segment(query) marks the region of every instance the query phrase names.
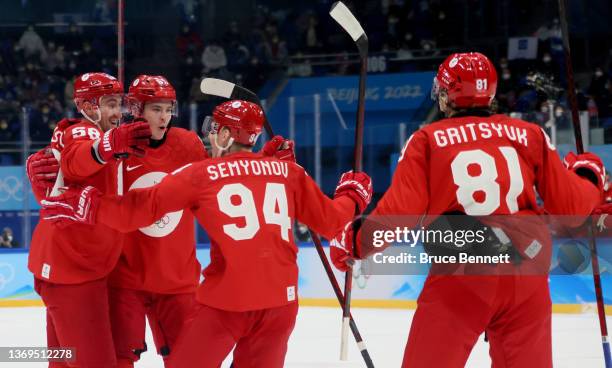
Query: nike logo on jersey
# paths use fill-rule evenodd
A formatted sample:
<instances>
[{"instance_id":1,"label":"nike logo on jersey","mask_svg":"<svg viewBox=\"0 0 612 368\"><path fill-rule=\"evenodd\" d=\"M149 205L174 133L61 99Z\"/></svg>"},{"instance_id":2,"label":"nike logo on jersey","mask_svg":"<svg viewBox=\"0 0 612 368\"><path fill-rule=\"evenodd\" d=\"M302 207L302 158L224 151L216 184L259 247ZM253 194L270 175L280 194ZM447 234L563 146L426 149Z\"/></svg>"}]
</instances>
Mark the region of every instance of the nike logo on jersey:
<instances>
[{"instance_id":1,"label":"nike logo on jersey","mask_svg":"<svg viewBox=\"0 0 612 368\"><path fill-rule=\"evenodd\" d=\"M141 165L131 166L127 165L129 166L126 166L126 170L129 172L134 170L142 166L142 163Z\"/></svg>"}]
</instances>

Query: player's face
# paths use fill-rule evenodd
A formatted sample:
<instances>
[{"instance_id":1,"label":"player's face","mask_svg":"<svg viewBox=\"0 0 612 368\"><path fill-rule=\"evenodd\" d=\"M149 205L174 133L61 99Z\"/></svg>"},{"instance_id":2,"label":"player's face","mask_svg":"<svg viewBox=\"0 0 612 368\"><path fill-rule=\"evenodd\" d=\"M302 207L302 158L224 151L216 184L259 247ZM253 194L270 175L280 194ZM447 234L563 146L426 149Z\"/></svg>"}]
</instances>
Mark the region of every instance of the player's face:
<instances>
[{"instance_id":1,"label":"player's face","mask_svg":"<svg viewBox=\"0 0 612 368\"><path fill-rule=\"evenodd\" d=\"M145 104L142 118L147 119L152 132L152 138L156 140L162 139L168 128L173 112L173 103L170 101L156 101Z\"/></svg>"},{"instance_id":2,"label":"player's face","mask_svg":"<svg viewBox=\"0 0 612 368\"><path fill-rule=\"evenodd\" d=\"M217 134L209 133L208 138L210 142L212 157L220 157L227 152L227 149L222 149L219 147L227 147L229 140L231 136L229 130L223 127Z\"/></svg>"},{"instance_id":3,"label":"player's face","mask_svg":"<svg viewBox=\"0 0 612 368\"><path fill-rule=\"evenodd\" d=\"M451 111L449 111L448 100L448 96L445 90L441 90L439 93L438 97L437 101L438 99L439 108L442 113L447 114Z\"/></svg>"},{"instance_id":4,"label":"player's face","mask_svg":"<svg viewBox=\"0 0 612 368\"><path fill-rule=\"evenodd\" d=\"M122 97L118 95L111 95L107 96L100 97L99 107L100 119L99 124L101 129L105 132L119 125L122 115Z\"/></svg>"}]
</instances>

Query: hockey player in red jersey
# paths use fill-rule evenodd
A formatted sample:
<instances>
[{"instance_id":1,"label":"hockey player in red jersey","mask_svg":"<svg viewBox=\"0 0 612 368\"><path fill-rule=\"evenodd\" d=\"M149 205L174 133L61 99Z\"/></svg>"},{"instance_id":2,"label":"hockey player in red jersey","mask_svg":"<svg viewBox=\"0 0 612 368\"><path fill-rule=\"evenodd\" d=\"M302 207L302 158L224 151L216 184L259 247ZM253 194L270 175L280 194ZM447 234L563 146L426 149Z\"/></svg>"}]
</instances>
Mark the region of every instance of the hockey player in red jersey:
<instances>
[{"instance_id":1,"label":"hockey player in red jersey","mask_svg":"<svg viewBox=\"0 0 612 368\"><path fill-rule=\"evenodd\" d=\"M110 325L107 289L107 277L118 259L121 249L121 234L103 225L77 225L62 229L53 226L47 221L41 220L34 231L29 257L28 266L35 278L35 287L47 308L47 343L49 347L73 347L76 351L76 360L69 366L88 367L116 367L116 361ZM74 98L77 108L85 119L66 119L59 123L54 133L50 147L61 153L60 172L66 185L94 185L103 192L117 194L121 186L118 155L143 153L151 133L146 122L118 126L121 116L123 86L112 76L102 73L87 73L76 78L74 86ZM49 367L68 367L63 363L50 363Z\"/></svg>"},{"instance_id":2,"label":"hockey player in red jersey","mask_svg":"<svg viewBox=\"0 0 612 368\"><path fill-rule=\"evenodd\" d=\"M164 214L150 224L125 235L123 251L115 268L109 278L109 300L113 335L119 368L132 367L142 352L147 350L145 339L146 318L152 331L157 352L165 358L174 349L182 324L196 308L195 291L198 285L201 268L195 254L194 217L190 208ZM124 192L131 190L153 186L173 171L189 163L200 161L208 157L202 142L196 133L169 125L177 107L176 93L172 85L162 76L139 75L130 85L127 97L127 105L135 119L144 119L150 126L152 133L151 141L144 157L131 156L124 161L122 171Z\"/></svg>"},{"instance_id":3,"label":"hockey player in red jersey","mask_svg":"<svg viewBox=\"0 0 612 368\"><path fill-rule=\"evenodd\" d=\"M545 132L536 125L502 115L491 114L488 110L496 92L497 78L494 66L486 56L476 52L450 55L440 66L434 81L433 93L446 117L415 132L408 140L403 150L391 185L368 218L359 222L361 229L354 231L352 226L346 226L344 232L333 241L332 258L337 268L346 269L346 260L352 257L364 258L376 250L361 236L376 216L409 215L419 216L458 213L470 216L509 215L536 215L541 212L536 203L536 189L544 203L544 211L554 215L588 215L602 199L603 167L600 159L591 154L579 155L569 169L565 168ZM546 273L527 275L514 274L494 275L500 265L487 265L488 275L466 276L430 273L421 292L404 354L402 368L429 367L464 367L473 346L484 331L488 336L493 367L520 367L547 368L552 366L551 337L551 306ZM536 223L538 230L528 242L515 241L511 231L508 235L524 263L541 256L550 258L551 238L545 227ZM584 174L589 180L576 174Z\"/></svg>"},{"instance_id":4,"label":"hockey player in red jersey","mask_svg":"<svg viewBox=\"0 0 612 368\"><path fill-rule=\"evenodd\" d=\"M218 367L234 347L233 363L237 367L282 367L289 337L293 329L297 312L297 252L291 224L298 220L329 239L354 215L355 203L361 212L370 201L372 191L369 177L363 173L346 173L342 177L332 201L326 197L301 167L292 162L281 161L251 151L262 129L263 113L259 106L246 101L228 101L216 107L208 124L213 158L178 169L153 188L130 191L122 197L104 196L92 187L70 189L57 199L51 198L43 202L42 217L58 222L75 221L86 223L102 223L125 232L150 223L164 213L191 208L211 239L211 263L203 272L204 280L196 291L200 307L193 320L186 325L170 358L171 367ZM78 213L79 200L85 210Z\"/></svg>"}]
</instances>

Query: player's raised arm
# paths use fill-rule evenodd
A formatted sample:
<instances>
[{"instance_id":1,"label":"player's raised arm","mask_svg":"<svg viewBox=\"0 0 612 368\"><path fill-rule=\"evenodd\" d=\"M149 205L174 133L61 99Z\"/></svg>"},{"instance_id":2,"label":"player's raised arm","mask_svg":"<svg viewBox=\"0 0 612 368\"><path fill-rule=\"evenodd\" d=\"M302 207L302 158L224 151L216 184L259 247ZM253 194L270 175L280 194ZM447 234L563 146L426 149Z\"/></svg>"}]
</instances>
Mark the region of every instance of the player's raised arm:
<instances>
[{"instance_id":1,"label":"player's raised arm","mask_svg":"<svg viewBox=\"0 0 612 368\"><path fill-rule=\"evenodd\" d=\"M198 177L201 172L199 165L188 164L163 179L161 183L152 187L133 190L122 196L110 195L103 196L101 192L92 186L83 188L71 187L60 196L42 201L41 217L46 220L55 222L60 227L66 226L72 223L101 224L123 232L129 232L152 223L166 213L190 207L197 202L199 191L192 183L202 183Z\"/></svg>"},{"instance_id":2,"label":"player's raised arm","mask_svg":"<svg viewBox=\"0 0 612 368\"><path fill-rule=\"evenodd\" d=\"M354 217L356 205L359 213L363 212L371 200L372 190L371 178L366 174L362 172L355 173L349 172L343 174L336 189L333 200L322 193L312 178L307 175L303 169L299 168L297 191L295 199L296 216L298 220L316 232L330 239L350 220Z\"/></svg>"},{"instance_id":3,"label":"player's raised arm","mask_svg":"<svg viewBox=\"0 0 612 368\"><path fill-rule=\"evenodd\" d=\"M562 163L557 152L546 134L542 131L543 152L542 163L536 172L536 187L544 202L544 208L548 213L558 215L589 215L602 200L603 196L603 188L605 181L605 170L601 159L592 153L586 153L579 155L571 153L567 155Z\"/></svg>"},{"instance_id":4,"label":"player's raised arm","mask_svg":"<svg viewBox=\"0 0 612 368\"><path fill-rule=\"evenodd\" d=\"M105 163L113 159L120 154L140 154L144 152L143 148L148 144L151 133L147 124L143 123L119 125L120 120L123 94L123 86L117 79L104 73L87 73L75 79L75 105L84 118L81 122L74 122L63 128L59 137L55 137L57 148L62 152L61 165L62 171L66 178L77 180L89 177L103 168Z\"/></svg>"}]
</instances>

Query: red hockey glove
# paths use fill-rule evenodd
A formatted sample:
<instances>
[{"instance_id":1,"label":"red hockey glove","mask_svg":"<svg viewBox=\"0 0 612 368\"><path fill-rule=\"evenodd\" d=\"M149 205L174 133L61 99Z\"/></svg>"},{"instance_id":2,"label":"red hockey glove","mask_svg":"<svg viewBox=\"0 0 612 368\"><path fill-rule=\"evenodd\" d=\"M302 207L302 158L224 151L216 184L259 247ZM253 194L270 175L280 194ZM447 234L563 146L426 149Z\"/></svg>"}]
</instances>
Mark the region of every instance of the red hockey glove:
<instances>
[{"instance_id":1,"label":"red hockey glove","mask_svg":"<svg viewBox=\"0 0 612 368\"><path fill-rule=\"evenodd\" d=\"M281 160L286 161L296 162L295 152L294 147L294 141L290 140L287 140L280 135L276 135L263 146L262 152L264 156L273 156Z\"/></svg>"},{"instance_id":2,"label":"red hockey glove","mask_svg":"<svg viewBox=\"0 0 612 368\"><path fill-rule=\"evenodd\" d=\"M54 186L59 170L59 163L48 148L45 148L29 156L26 162L26 171L33 189L38 197L42 198L46 196L48 191Z\"/></svg>"},{"instance_id":3,"label":"red hockey glove","mask_svg":"<svg viewBox=\"0 0 612 368\"><path fill-rule=\"evenodd\" d=\"M134 154L140 157L144 156L145 149L149 144L149 140L151 136L151 130L147 122L139 121L138 122L122 124L119 127L108 130L97 143L96 151L97 155L101 162L106 162L117 155L128 154Z\"/></svg>"},{"instance_id":4,"label":"red hockey glove","mask_svg":"<svg viewBox=\"0 0 612 368\"><path fill-rule=\"evenodd\" d=\"M371 179L366 173L362 172L355 173L351 171L343 173L334 193L334 198L345 195L350 197L356 204L359 210L359 214L363 212L371 201L373 189Z\"/></svg>"},{"instance_id":5,"label":"red hockey glove","mask_svg":"<svg viewBox=\"0 0 612 368\"><path fill-rule=\"evenodd\" d=\"M339 271L346 272L354 262L355 257L354 253L354 237L353 222L351 221L346 224L344 228L335 238L330 241L330 257L334 265Z\"/></svg>"},{"instance_id":6,"label":"red hockey glove","mask_svg":"<svg viewBox=\"0 0 612 368\"><path fill-rule=\"evenodd\" d=\"M578 175L587 179L596 185L602 194L605 183L605 169L602 160L595 154L588 152L578 155L574 154L573 152L569 152L564 159L564 163L567 169L573 171Z\"/></svg>"},{"instance_id":7,"label":"red hockey glove","mask_svg":"<svg viewBox=\"0 0 612 368\"><path fill-rule=\"evenodd\" d=\"M600 232L602 232L608 229L612 228L612 216L608 216L612 213L612 203L609 203L598 206L593 212L594 217L595 215L595 220L598 228Z\"/></svg>"},{"instance_id":8,"label":"red hockey glove","mask_svg":"<svg viewBox=\"0 0 612 368\"><path fill-rule=\"evenodd\" d=\"M41 206L40 215L42 219L49 221L60 227L64 227L73 223L90 224L94 224L98 208L102 195L99 190L92 186L88 186L84 188L76 187L70 187L62 194L56 197L51 197L41 201Z\"/></svg>"}]
</instances>

